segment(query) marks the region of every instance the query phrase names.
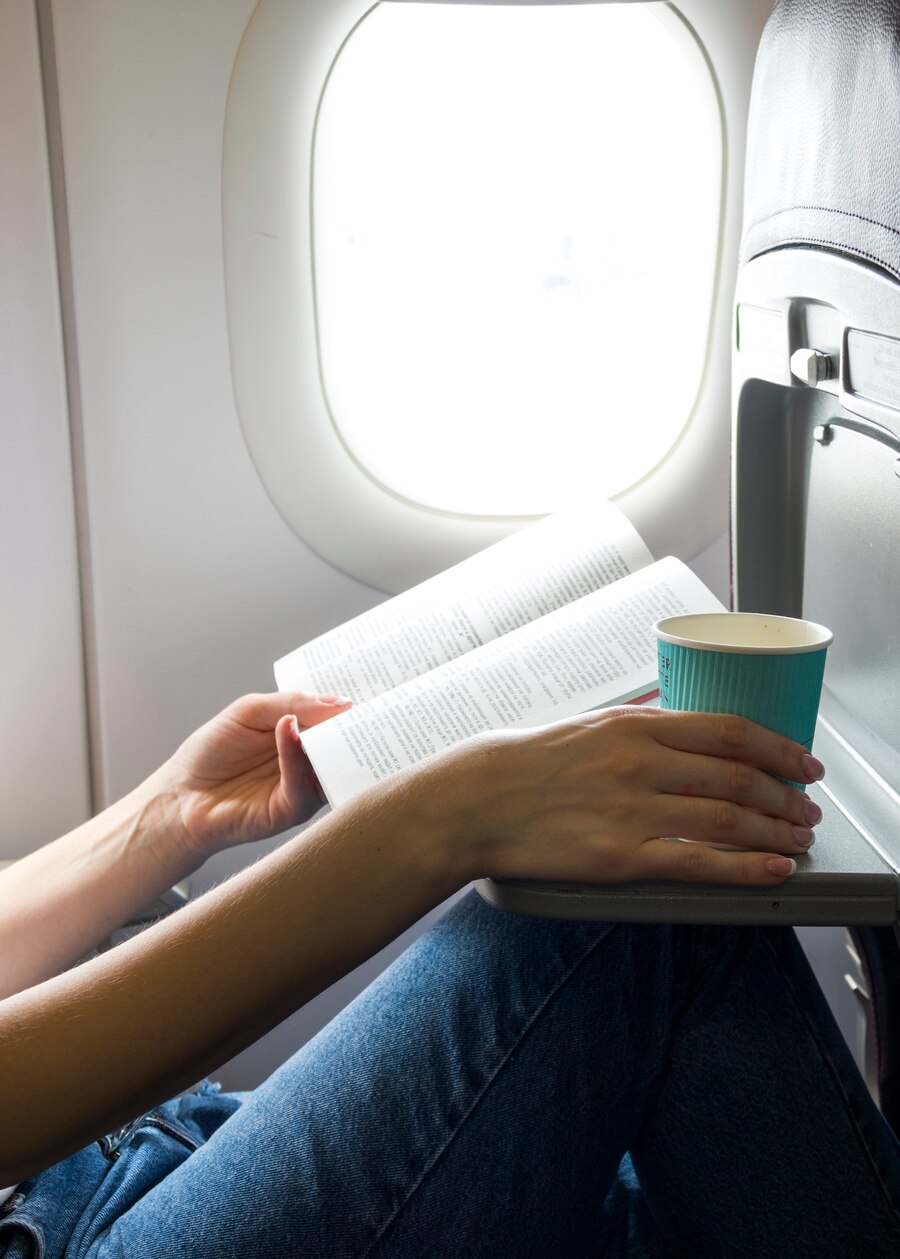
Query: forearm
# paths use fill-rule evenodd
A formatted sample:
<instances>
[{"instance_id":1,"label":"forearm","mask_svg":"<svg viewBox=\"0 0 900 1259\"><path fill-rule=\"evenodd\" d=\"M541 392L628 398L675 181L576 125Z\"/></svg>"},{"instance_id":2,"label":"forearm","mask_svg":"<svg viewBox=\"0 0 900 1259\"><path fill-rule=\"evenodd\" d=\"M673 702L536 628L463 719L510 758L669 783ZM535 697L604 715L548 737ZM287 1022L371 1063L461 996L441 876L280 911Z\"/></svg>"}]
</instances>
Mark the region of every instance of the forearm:
<instances>
[{"instance_id":1,"label":"forearm","mask_svg":"<svg viewBox=\"0 0 900 1259\"><path fill-rule=\"evenodd\" d=\"M6 1100L0 1146L0 1183L9 1183L53 1162L207 1074L377 950L468 879L463 854L433 832L429 815L396 784L336 813L149 931L83 966L10 999L0 1006L0 1063Z\"/></svg>"},{"instance_id":2,"label":"forearm","mask_svg":"<svg viewBox=\"0 0 900 1259\"><path fill-rule=\"evenodd\" d=\"M172 917L97 959L0 1003L0 1078L4 1083L4 1123L0 1133L0 1185L47 1165L196 1080L262 1034L475 876L585 882L650 878L777 887L797 863L778 854L800 854L812 840L809 799L777 778L809 783L822 774L803 748L740 718L621 709L602 712L541 728L484 735L379 785ZM710 846L724 843L744 849L724 852ZM669 834L700 842L672 843Z\"/></svg>"},{"instance_id":3,"label":"forearm","mask_svg":"<svg viewBox=\"0 0 900 1259\"><path fill-rule=\"evenodd\" d=\"M0 872L0 998L60 973L81 958L143 906L226 847L280 834L308 819L321 803L312 772L300 745L298 713L305 727L330 717L347 704L300 693L243 696L192 734L156 772L125 798L75 830Z\"/></svg>"},{"instance_id":4,"label":"forearm","mask_svg":"<svg viewBox=\"0 0 900 1259\"><path fill-rule=\"evenodd\" d=\"M200 862L179 831L177 809L154 775L127 796L71 832L0 871L0 999L58 974L80 959L142 907L192 872Z\"/></svg>"}]
</instances>

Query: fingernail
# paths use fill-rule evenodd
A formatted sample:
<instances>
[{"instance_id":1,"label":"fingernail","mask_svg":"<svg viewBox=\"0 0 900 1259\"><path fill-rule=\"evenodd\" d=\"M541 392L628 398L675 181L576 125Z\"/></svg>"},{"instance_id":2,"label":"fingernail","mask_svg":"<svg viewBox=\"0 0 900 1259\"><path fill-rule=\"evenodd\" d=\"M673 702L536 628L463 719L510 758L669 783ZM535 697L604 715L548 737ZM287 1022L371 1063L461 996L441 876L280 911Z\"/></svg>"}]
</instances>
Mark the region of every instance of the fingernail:
<instances>
[{"instance_id":1,"label":"fingernail","mask_svg":"<svg viewBox=\"0 0 900 1259\"><path fill-rule=\"evenodd\" d=\"M337 695L320 695L316 697L318 702L325 705L342 706L354 702L348 697Z\"/></svg>"},{"instance_id":2,"label":"fingernail","mask_svg":"<svg viewBox=\"0 0 900 1259\"><path fill-rule=\"evenodd\" d=\"M817 781L823 778L825 774L825 769L823 764L816 758L809 754L805 754L802 759L802 764L804 772L807 778L813 781Z\"/></svg>"},{"instance_id":3,"label":"fingernail","mask_svg":"<svg viewBox=\"0 0 900 1259\"><path fill-rule=\"evenodd\" d=\"M813 801L807 798L804 803L804 809L805 819L808 824L812 826L821 821L823 815L820 807Z\"/></svg>"},{"instance_id":4,"label":"fingernail","mask_svg":"<svg viewBox=\"0 0 900 1259\"><path fill-rule=\"evenodd\" d=\"M812 846L815 841L815 837L810 829L797 826L792 827L796 843L802 848L807 849Z\"/></svg>"},{"instance_id":5,"label":"fingernail","mask_svg":"<svg viewBox=\"0 0 900 1259\"><path fill-rule=\"evenodd\" d=\"M301 736L298 721L296 715L293 715L291 719L290 731L291 735L295 742L300 743Z\"/></svg>"},{"instance_id":6,"label":"fingernail","mask_svg":"<svg viewBox=\"0 0 900 1259\"><path fill-rule=\"evenodd\" d=\"M797 868L797 863L793 859L784 857L776 857L771 859L767 863L767 870L772 874L778 876L787 876L793 874Z\"/></svg>"}]
</instances>

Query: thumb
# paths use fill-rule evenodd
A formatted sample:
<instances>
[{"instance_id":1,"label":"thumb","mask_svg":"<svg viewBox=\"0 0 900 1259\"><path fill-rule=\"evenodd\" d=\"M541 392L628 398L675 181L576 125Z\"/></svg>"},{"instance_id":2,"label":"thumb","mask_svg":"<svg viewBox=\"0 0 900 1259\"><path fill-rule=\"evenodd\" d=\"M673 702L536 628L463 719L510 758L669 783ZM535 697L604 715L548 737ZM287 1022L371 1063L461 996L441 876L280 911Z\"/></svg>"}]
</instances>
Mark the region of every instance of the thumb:
<instances>
[{"instance_id":1,"label":"thumb","mask_svg":"<svg viewBox=\"0 0 900 1259\"><path fill-rule=\"evenodd\" d=\"M277 814L283 827L304 821L327 801L301 743L300 726L296 715L288 714L280 718L275 728L275 738L279 767L279 782L273 793L270 810L273 814Z\"/></svg>"}]
</instances>

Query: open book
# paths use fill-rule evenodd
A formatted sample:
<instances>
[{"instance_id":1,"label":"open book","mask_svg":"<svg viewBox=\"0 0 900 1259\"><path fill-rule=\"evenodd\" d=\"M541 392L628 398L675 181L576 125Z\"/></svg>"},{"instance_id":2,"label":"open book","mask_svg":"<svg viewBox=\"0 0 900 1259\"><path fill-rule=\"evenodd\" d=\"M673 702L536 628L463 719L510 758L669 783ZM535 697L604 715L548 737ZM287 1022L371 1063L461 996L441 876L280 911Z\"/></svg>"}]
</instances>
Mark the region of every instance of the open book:
<instances>
[{"instance_id":1,"label":"open book","mask_svg":"<svg viewBox=\"0 0 900 1259\"><path fill-rule=\"evenodd\" d=\"M651 697L657 690L657 658L652 626L658 619L687 612L723 611L722 604L684 564L671 557L655 562L630 522L607 502L544 518L431 579L309 642L275 663L279 689L344 694L355 700L354 708L303 733L303 744L330 804L337 805L385 777L483 730L541 725L599 707Z\"/></svg>"}]
</instances>

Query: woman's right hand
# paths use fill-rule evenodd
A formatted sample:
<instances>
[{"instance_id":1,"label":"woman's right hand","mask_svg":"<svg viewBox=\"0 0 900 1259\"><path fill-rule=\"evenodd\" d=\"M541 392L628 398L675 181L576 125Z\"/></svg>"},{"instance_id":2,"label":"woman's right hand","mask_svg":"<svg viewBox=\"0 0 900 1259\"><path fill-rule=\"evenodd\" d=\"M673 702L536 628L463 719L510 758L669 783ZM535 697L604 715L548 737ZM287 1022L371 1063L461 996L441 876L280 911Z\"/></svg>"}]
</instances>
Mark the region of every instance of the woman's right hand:
<instances>
[{"instance_id":1,"label":"woman's right hand","mask_svg":"<svg viewBox=\"0 0 900 1259\"><path fill-rule=\"evenodd\" d=\"M822 812L805 794L771 775L807 784L823 776L823 767L798 744L738 716L664 711L627 706L594 712L548 726L476 736L425 766L423 786L434 803L434 820L471 878L486 876L592 882L618 882L642 879L692 881L768 886L779 884L794 871L793 857L808 850ZM743 851L721 851L717 844L735 845Z\"/></svg>"}]
</instances>

